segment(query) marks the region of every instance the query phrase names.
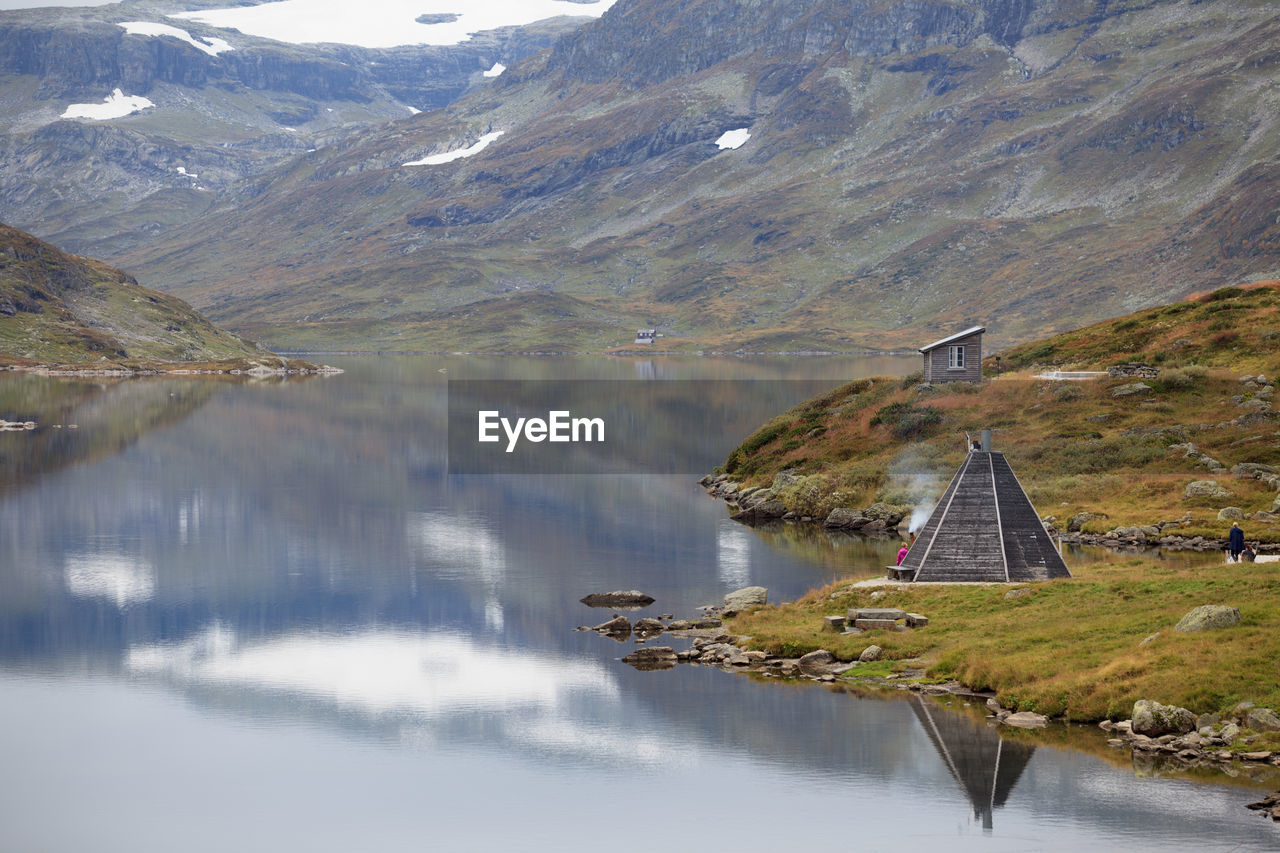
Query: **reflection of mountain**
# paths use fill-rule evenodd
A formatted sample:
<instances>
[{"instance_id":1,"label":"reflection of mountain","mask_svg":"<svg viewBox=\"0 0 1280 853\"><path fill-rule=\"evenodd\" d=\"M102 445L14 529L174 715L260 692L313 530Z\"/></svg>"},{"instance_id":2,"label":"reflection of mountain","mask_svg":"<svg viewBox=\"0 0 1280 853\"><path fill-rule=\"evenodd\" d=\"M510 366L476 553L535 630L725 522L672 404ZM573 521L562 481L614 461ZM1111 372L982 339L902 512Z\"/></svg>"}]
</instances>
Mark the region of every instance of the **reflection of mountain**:
<instances>
[{"instance_id":1,"label":"reflection of mountain","mask_svg":"<svg viewBox=\"0 0 1280 853\"><path fill-rule=\"evenodd\" d=\"M975 819L980 817L984 830L993 828L993 809L1004 806L1035 750L1034 746L1004 740L998 733L985 725L966 716L945 710L916 694L909 700L913 711L950 772L963 789L973 806Z\"/></svg>"},{"instance_id":2,"label":"reflection of mountain","mask_svg":"<svg viewBox=\"0 0 1280 853\"><path fill-rule=\"evenodd\" d=\"M178 380L67 379L23 374L7 377L0 381L0 416L10 420L33 420L39 425L35 431L0 433L0 495L9 487L57 470L114 456L148 432L178 422L206 403L225 383L206 378Z\"/></svg>"}]
</instances>

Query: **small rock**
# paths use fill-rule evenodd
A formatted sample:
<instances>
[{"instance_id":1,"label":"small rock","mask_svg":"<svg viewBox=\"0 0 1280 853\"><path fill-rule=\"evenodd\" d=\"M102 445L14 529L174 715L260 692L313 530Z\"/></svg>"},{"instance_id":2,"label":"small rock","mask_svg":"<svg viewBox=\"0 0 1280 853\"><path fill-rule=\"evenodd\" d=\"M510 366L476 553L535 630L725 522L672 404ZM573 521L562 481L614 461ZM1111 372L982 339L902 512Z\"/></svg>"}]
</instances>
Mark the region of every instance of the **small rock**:
<instances>
[{"instance_id":1,"label":"small rock","mask_svg":"<svg viewBox=\"0 0 1280 853\"><path fill-rule=\"evenodd\" d=\"M1028 597L1033 594L1033 590L1029 587L1021 587L1007 592L1004 597L1005 600L1015 600L1021 598Z\"/></svg>"},{"instance_id":2,"label":"small rock","mask_svg":"<svg viewBox=\"0 0 1280 853\"><path fill-rule=\"evenodd\" d=\"M1047 726L1049 720L1046 716L1033 712L1026 711L1010 714L1002 718L1001 722L1013 726L1021 728L1038 728Z\"/></svg>"},{"instance_id":3,"label":"small rock","mask_svg":"<svg viewBox=\"0 0 1280 853\"><path fill-rule=\"evenodd\" d=\"M1270 760L1273 754L1271 751L1253 751L1240 753L1239 757L1244 760L1251 761L1266 761Z\"/></svg>"},{"instance_id":4,"label":"small rock","mask_svg":"<svg viewBox=\"0 0 1280 853\"><path fill-rule=\"evenodd\" d=\"M1140 647L1148 645L1160 637L1160 632L1156 632L1148 636L1138 643Z\"/></svg>"},{"instance_id":5,"label":"small rock","mask_svg":"<svg viewBox=\"0 0 1280 853\"><path fill-rule=\"evenodd\" d=\"M632 627L632 631L637 635L643 637L654 636L662 634L666 629L662 622L655 618L647 617L636 621Z\"/></svg>"},{"instance_id":6,"label":"small rock","mask_svg":"<svg viewBox=\"0 0 1280 853\"><path fill-rule=\"evenodd\" d=\"M859 657L859 662L869 662L878 661L881 657L883 651L881 647L873 644L862 651Z\"/></svg>"}]
</instances>

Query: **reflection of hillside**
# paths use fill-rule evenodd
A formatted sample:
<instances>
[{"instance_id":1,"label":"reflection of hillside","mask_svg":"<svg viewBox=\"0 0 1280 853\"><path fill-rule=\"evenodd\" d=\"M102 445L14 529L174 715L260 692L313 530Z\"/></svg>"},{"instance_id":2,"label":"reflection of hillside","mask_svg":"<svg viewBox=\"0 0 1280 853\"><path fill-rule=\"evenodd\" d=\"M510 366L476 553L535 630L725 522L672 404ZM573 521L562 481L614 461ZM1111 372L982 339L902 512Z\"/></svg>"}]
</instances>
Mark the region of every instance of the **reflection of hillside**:
<instances>
[{"instance_id":1,"label":"reflection of hillside","mask_svg":"<svg viewBox=\"0 0 1280 853\"><path fill-rule=\"evenodd\" d=\"M114 456L145 433L184 419L209 400L223 383L203 378L195 380L73 379L19 374L0 378L0 418L37 422L37 430L17 433L0 433L0 492L46 473Z\"/></svg>"}]
</instances>

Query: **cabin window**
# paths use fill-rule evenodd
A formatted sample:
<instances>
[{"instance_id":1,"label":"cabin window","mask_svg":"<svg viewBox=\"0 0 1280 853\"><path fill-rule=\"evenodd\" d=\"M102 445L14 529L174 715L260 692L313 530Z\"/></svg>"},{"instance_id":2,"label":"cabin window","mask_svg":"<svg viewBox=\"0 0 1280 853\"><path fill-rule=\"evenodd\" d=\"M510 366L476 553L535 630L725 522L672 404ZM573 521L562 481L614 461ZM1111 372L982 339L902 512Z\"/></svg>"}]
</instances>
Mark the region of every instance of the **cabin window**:
<instances>
[{"instance_id":1,"label":"cabin window","mask_svg":"<svg viewBox=\"0 0 1280 853\"><path fill-rule=\"evenodd\" d=\"M965 366L965 347L962 345L954 345L949 347L948 362L948 369L963 369Z\"/></svg>"}]
</instances>

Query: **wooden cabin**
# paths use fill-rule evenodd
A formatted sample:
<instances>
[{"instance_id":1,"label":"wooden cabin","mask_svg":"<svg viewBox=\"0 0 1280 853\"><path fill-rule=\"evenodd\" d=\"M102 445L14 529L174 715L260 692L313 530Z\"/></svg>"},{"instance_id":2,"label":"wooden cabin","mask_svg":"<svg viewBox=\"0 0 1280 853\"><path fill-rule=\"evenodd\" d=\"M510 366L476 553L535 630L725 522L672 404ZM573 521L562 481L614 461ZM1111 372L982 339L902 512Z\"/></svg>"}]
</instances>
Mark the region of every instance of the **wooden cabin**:
<instances>
[{"instance_id":1,"label":"wooden cabin","mask_svg":"<svg viewBox=\"0 0 1280 853\"><path fill-rule=\"evenodd\" d=\"M923 356L923 379L925 383L937 384L960 381L975 383L981 382L982 336L986 327L976 326L918 349Z\"/></svg>"}]
</instances>

